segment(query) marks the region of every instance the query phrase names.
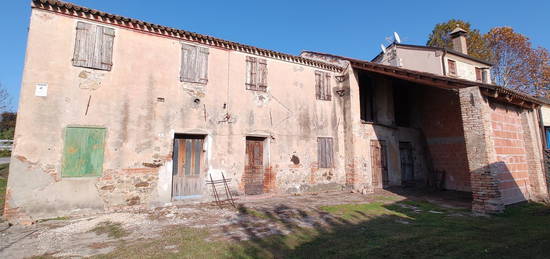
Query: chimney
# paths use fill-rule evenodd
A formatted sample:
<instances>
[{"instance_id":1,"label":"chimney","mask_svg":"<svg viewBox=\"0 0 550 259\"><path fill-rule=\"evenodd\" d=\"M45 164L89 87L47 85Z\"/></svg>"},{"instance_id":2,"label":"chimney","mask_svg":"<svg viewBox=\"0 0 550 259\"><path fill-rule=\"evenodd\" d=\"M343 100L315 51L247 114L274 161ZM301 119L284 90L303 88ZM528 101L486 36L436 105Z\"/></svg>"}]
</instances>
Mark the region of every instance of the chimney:
<instances>
[{"instance_id":1,"label":"chimney","mask_svg":"<svg viewBox=\"0 0 550 259\"><path fill-rule=\"evenodd\" d=\"M467 49L466 34L468 33L457 24L457 26L450 34L450 36L452 40L453 46L453 50L460 52L467 55L468 53Z\"/></svg>"}]
</instances>

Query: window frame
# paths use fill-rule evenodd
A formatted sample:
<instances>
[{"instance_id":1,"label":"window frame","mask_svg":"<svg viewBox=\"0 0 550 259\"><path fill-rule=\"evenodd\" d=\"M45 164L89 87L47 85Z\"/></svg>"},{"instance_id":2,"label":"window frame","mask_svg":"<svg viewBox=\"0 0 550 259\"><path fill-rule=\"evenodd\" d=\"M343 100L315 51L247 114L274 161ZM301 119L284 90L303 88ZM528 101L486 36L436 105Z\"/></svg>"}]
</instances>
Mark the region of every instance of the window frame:
<instances>
[{"instance_id":1,"label":"window frame","mask_svg":"<svg viewBox=\"0 0 550 259\"><path fill-rule=\"evenodd\" d=\"M318 168L334 168L334 142L333 137L318 137L317 140L317 144Z\"/></svg>"},{"instance_id":2,"label":"window frame","mask_svg":"<svg viewBox=\"0 0 550 259\"><path fill-rule=\"evenodd\" d=\"M256 91L267 92L267 84L268 86L267 80L268 74L267 59L253 56L246 56L246 71L245 82L246 90Z\"/></svg>"},{"instance_id":3,"label":"window frame","mask_svg":"<svg viewBox=\"0 0 550 259\"><path fill-rule=\"evenodd\" d=\"M330 81L332 80L332 77L330 73L322 71L316 70L314 74L315 76L315 84L316 98L317 100L330 101L332 100L331 90L332 90Z\"/></svg>"},{"instance_id":4,"label":"window frame","mask_svg":"<svg viewBox=\"0 0 550 259\"><path fill-rule=\"evenodd\" d=\"M77 21L76 26L72 64L75 67L80 67L98 70L111 71L113 66L114 46L114 41L116 34L116 29L112 27L81 21ZM101 36L101 41L96 39Z\"/></svg>"},{"instance_id":5,"label":"window frame","mask_svg":"<svg viewBox=\"0 0 550 259\"><path fill-rule=\"evenodd\" d=\"M483 78L482 73L483 73L483 69L479 67L475 67L475 69L476 81L481 82L483 82Z\"/></svg>"},{"instance_id":6,"label":"window frame","mask_svg":"<svg viewBox=\"0 0 550 259\"><path fill-rule=\"evenodd\" d=\"M455 60L447 59L448 71L450 76L457 76L457 65ZM452 69L450 68L452 67ZM452 66L451 65L452 63Z\"/></svg>"}]
</instances>

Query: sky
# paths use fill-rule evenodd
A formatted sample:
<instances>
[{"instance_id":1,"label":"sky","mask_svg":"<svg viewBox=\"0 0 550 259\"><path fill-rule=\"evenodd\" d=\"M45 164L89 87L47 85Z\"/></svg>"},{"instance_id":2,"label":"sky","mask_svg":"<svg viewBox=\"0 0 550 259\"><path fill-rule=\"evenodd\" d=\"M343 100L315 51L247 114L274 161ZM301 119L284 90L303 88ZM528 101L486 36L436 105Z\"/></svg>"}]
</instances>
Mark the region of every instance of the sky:
<instances>
[{"instance_id":1,"label":"sky","mask_svg":"<svg viewBox=\"0 0 550 259\"><path fill-rule=\"evenodd\" d=\"M380 44L390 44L386 39L392 35L394 31L399 33L402 43L424 45L434 25L454 18L468 21L483 33L496 26L508 26L530 38L534 46L540 46L550 49L550 1L515 1L503 0L499 1L479 0L447 1L443 0L431 1L412 0L406 1L395 0L391 1L343 0L336 1L316 0L284 0L276 1L248 0L244 1L210 0L206 1L168 0L73 0L69 2L111 13L138 19L153 23L177 28L264 48L297 55L303 50L310 50L363 59L370 60L380 52ZM30 0L2 0L0 11L0 22L3 26L3 31L0 41L0 84L7 89L12 99L12 109L16 110L17 106L24 62L30 10Z\"/></svg>"}]
</instances>

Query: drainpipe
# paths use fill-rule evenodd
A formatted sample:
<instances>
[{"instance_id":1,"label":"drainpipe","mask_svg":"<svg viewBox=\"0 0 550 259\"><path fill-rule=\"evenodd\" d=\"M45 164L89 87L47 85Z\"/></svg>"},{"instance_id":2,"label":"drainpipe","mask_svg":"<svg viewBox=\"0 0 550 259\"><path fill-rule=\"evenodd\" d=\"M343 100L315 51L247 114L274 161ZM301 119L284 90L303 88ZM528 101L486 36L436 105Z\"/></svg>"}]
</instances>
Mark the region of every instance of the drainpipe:
<instances>
[{"instance_id":1,"label":"drainpipe","mask_svg":"<svg viewBox=\"0 0 550 259\"><path fill-rule=\"evenodd\" d=\"M443 71L442 71L444 76L446 76L446 70L445 61L444 59L447 53L447 50L443 49L443 52L442 59L441 59Z\"/></svg>"}]
</instances>

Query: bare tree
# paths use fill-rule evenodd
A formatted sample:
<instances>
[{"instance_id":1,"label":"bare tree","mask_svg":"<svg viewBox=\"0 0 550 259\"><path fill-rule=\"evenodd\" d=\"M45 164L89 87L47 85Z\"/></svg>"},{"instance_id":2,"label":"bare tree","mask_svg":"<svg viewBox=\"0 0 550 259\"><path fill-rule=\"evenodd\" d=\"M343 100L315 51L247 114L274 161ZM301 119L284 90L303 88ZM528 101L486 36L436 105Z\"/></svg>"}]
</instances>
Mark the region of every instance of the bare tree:
<instances>
[{"instance_id":1,"label":"bare tree","mask_svg":"<svg viewBox=\"0 0 550 259\"><path fill-rule=\"evenodd\" d=\"M11 99L9 94L6 88L0 83L0 113L3 113L9 110L10 109Z\"/></svg>"}]
</instances>

